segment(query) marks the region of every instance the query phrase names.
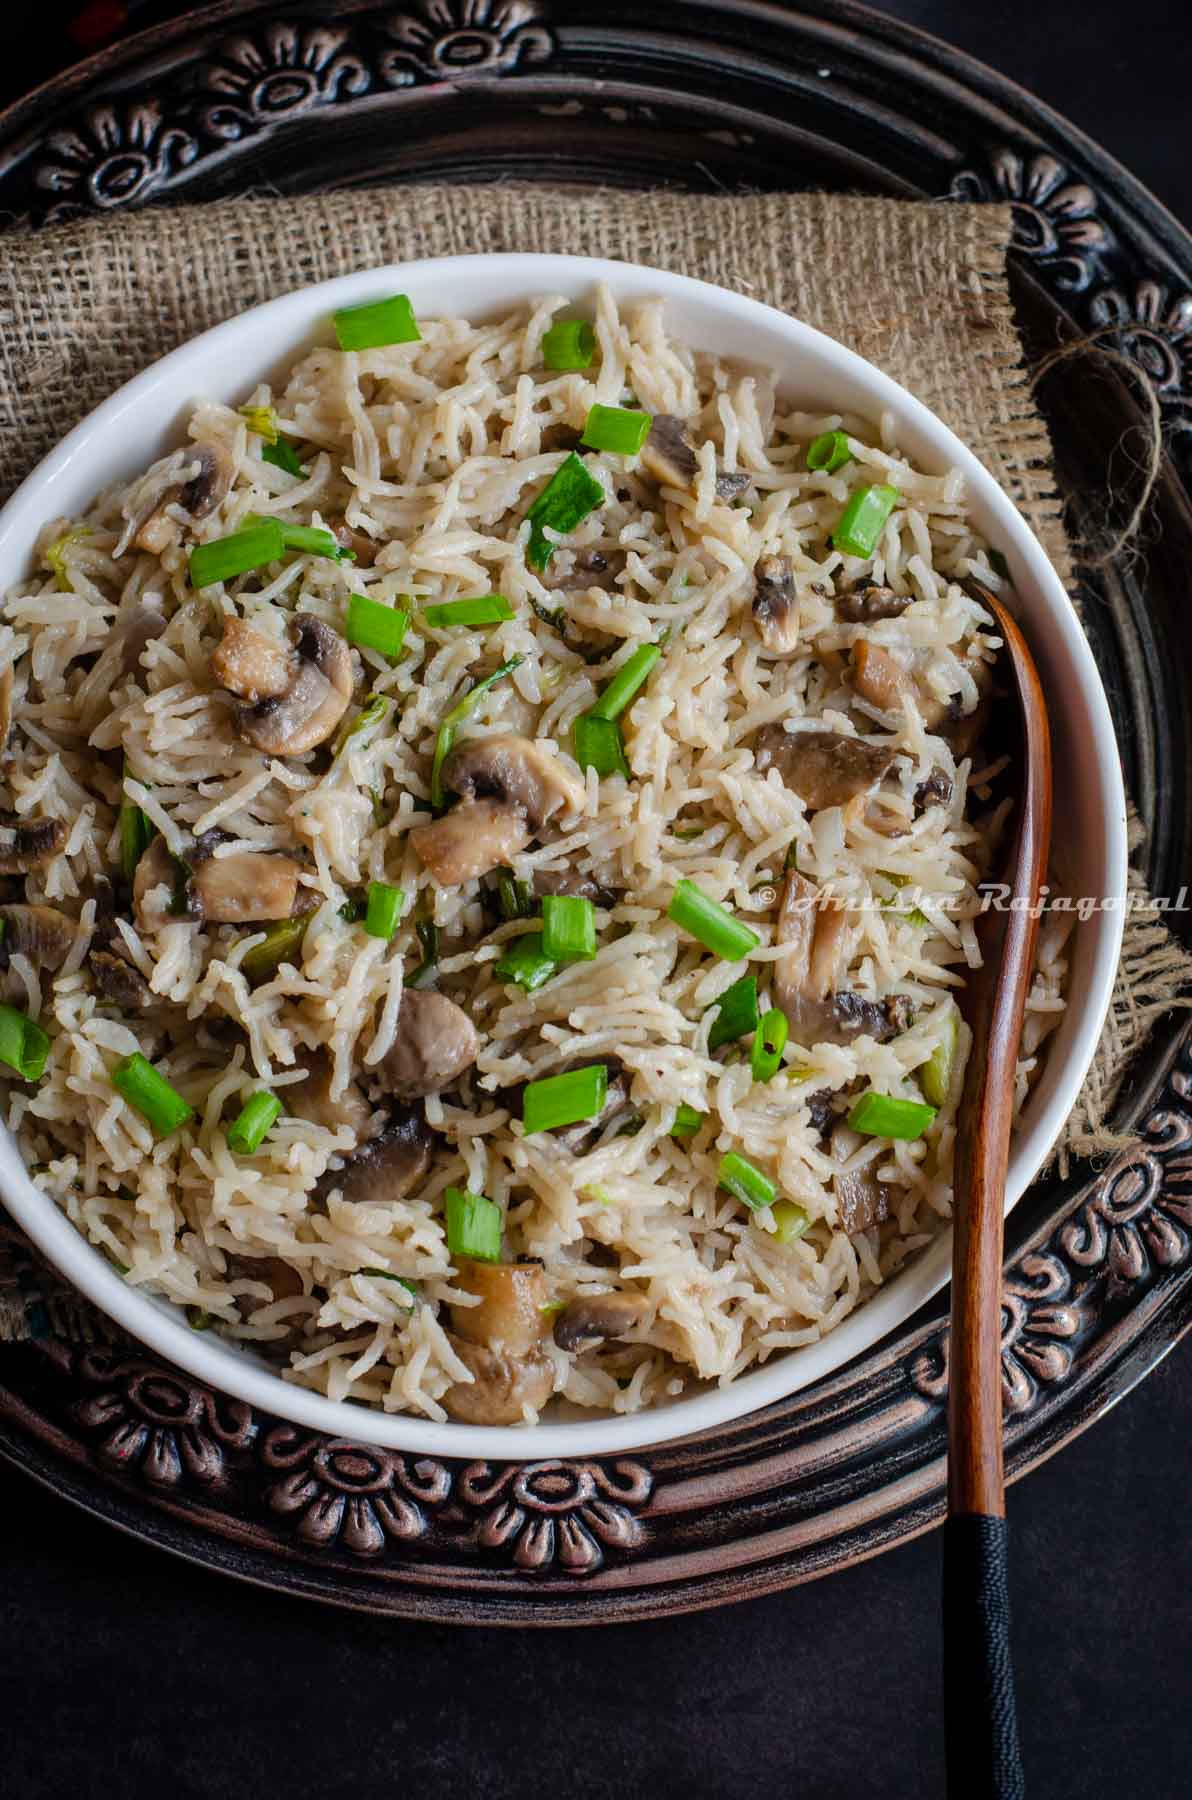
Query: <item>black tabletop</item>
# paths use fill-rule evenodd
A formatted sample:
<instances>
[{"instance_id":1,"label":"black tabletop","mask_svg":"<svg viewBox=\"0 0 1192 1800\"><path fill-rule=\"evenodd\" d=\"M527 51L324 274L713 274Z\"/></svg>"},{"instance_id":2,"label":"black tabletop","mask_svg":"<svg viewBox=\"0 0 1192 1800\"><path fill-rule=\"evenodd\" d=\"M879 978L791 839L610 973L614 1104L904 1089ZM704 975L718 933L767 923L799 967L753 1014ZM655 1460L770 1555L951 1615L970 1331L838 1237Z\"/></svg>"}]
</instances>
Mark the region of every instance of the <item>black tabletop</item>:
<instances>
[{"instance_id":1,"label":"black tabletop","mask_svg":"<svg viewBox=\"0 0 1192 1800\"><path fill-rule=\"evenodd\" d=\"M937 1537L930 1536L827 1580L725 1611L572 1634L454 1630L353 1617L236 1584L124 1539L0 1466L0 1790L26 1800L170 1794L172 1800L301 1794L323 1799L460 1792L475 1796L719 1796L813 1800L924 1799L942 1793ZM1173 1800L1192 1791L1191 1544L1186 1502L1192 1403L1185 1347L1099 1424L1012 1490L1013 1600L1024 1747L1031 1795L1054 1800ZM1020 82L1092 134L1192 225L1192 166L1185 127L1192 62L1185 7L1163 0L1084 0L1079 8L1036 0L901 0L882 9L957 43ZM15 96L61 66L81 41L182 11L161 0L8 0L0 14L0 100Z\"/></svg>"}]
</instances>

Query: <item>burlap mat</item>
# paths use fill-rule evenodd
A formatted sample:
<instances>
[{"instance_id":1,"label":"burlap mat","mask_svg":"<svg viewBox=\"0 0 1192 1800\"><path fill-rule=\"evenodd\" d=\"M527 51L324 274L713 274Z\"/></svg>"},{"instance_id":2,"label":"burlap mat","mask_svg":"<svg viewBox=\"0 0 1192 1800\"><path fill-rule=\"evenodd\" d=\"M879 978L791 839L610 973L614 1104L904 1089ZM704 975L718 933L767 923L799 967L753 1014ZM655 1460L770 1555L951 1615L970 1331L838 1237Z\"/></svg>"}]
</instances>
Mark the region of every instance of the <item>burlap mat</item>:
<instances>
[{"instance_id":1,"label":"burlap mat","mask_svg":"<svg viewBox=\"0 0 1192 1800\"><path fill-rule=\"evenodd\" d=\"M402 260L481 251L557 251L604 256L681 271L765 300L846 342L910 389L976 449L1024 513L1069 587L1073 571L1052 474L1048 432L1033 403L1009 295L1005 262L1011 227L1010 209L812 195L711 198L675 194L569 193L534 186L385 188L292 200L245 200L132 214L122 219L10 234L0 242L0 495L5 495L66 430L124 381L201 330L282 292L359 268ZM1107 1123L1122 1076L1153 1022L1192 981L1192 962L1153 912L1131 916L1110 1018L1098 1054L1060 1145L1063 1157L1115 1145ZM0 1337L47 1328L27 1258L18 1267L0 1239Z\"/></svg>"}]
</instances>

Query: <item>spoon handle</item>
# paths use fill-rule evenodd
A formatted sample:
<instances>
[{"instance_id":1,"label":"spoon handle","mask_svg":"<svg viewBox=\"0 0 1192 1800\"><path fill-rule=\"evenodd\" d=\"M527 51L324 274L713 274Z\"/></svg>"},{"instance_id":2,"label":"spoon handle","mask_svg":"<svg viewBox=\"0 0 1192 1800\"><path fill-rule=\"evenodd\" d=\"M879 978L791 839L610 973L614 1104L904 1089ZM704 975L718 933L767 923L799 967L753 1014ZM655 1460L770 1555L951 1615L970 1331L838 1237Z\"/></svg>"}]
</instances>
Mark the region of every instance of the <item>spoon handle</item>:
<instances>
[{"instance_id":1,"label":"spoon handle","mask_svg":"<svg viewBox=\"0 0 1192 1800\"><path fill-rule=\"evenodd\" d=\"M1010 1615L1007 1570L1007 1531L1005 1518L985 1513L952 1516L945 1523L943 1599L947 1791L950 1800L1021 1800L1026 1791L1020 1754L1010 1636Z\"/></svg>"}]
</instances>

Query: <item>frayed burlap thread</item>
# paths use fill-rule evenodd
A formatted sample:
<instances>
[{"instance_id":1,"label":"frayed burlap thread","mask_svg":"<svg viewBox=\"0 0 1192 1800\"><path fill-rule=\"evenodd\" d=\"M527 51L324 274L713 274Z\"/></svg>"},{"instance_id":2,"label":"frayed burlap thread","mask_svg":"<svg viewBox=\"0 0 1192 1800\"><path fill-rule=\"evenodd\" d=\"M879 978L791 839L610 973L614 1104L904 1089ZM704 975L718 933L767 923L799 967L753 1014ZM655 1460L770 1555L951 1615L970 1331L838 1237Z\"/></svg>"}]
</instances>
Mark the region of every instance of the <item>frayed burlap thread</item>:
<instances>
[{"instance_id":1,"label":"frayed burlap thread","mask_svg":"<svg viewBox=\"0 0 1192 1800\"><path fill-rule=\"evenodd\" d=\"M385 188L281 200L246 198L7 234L0 242L0 493L3 498L70 427L132 376L200 331L292 289L369 266L464 253L514 251L581 253L671 269L762 299L845 342L906 386L976 449L1029 521L1069 589L1073 572L1046 426L1035 405L1015 323L1005 264L1012 222L1009 208L818 195L692 196L665 191L633 194L501 185ZM1118 1147L1109 1121L1125 1070L1153 1024L1192 984L1192 961L1152 910L1131 915L1113 1004L1097 1057L1059 1147L1062 1159ZM19 1334L29 1308L14 1304L11 1281L0 1309L0 1337Z\"/></svg>"}]
</instances>

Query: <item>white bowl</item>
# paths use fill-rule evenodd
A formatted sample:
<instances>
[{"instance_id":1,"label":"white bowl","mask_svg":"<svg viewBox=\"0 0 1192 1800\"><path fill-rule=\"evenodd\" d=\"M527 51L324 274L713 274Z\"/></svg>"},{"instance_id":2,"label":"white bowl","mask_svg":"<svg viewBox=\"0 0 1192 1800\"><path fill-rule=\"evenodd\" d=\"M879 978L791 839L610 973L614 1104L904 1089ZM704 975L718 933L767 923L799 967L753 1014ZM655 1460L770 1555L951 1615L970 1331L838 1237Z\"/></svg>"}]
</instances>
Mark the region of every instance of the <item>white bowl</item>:
<instances>
[{"instance_id":1,"label":"white bowl","mask_svg":"<svg viewBox=\"0 0 1192 1800\"><path fill-rule=\"evenodd\" d=\"M281 297L215 328L157 362L107 400L44 460L0 513L0 592L27 577L37 531L51 517L85 512L101 487L137 473L180 439L189 408L201 396L236 402L263 378L277 375L327 327L333 309L402 291L420 314L483 318L531 296L554 291L583 302L602 281L622 300L663 296L672 328L695 347L775 367L786 392L808 409L896 417L902 450L927 469L959 465L967 479L977 527L1008 557L1028 638L1043 673L1055 742L1055 858L1070 892L1117 902L1076 926L1069 1005L1013 1145L1006 1205L1016 1201L1042 1163L1073 1105L1102 1029L1120 949L1126 869L1125 802L1114 732L1097 669L1071 603L1036 539L976 456L904 389L834 340L758 302L683 276L598 259L508 254L455 257L358 273ZM429 1455L519 1459L616 1453L709 1429L791 1394L873 1346L925 1302L948 1278L951 1238L946 1234L820 1343L776 1358L725 1388L710 1388L639 1414L545 1423L533 1430L438 1423L336 1403L282 1380L257 1358L212 1334L196 1334L173 1306L131 1287L30 1181L10 1135L0 1133L0 1190L14 1218L71 1283L146 1345L196 1377L262 1409L324 1432Z\"/></svg>"}]
</instances>

